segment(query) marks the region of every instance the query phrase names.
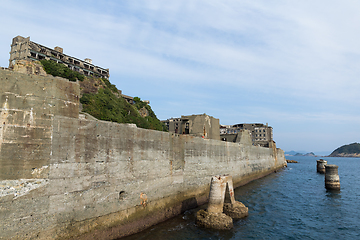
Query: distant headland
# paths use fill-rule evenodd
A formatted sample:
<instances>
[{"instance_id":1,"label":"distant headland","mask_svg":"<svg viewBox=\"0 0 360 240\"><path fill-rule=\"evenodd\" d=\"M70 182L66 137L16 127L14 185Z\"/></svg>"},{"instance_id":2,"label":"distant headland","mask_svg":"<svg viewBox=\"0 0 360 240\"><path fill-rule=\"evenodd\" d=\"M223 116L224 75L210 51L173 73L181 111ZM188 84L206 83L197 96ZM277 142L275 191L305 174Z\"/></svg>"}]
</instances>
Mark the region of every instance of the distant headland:
<instances>
[{"instance_id":1,"label":"distant headland","mask_svg":"<svg viewBox=\"0 0 360 240\"><path fill-rule=\"evenodd\" d=\"M330 157L360 157L360 143L356 143L356 142L351 144L345 145L344 145L334 150L329 156Z\"/></svg>"},{"instance_id":2,"label":"distant headland","mask_svg":"<svg viewBox=\"0 0 360 240\"><path fill-rule=\"evenodd\" d=\"M289 151L291 152L285 152L285 156L305 156L316 157L318 156L313 153L314 152L306 153L301 153L293 151Z\"/></svg>"}]
</instances>

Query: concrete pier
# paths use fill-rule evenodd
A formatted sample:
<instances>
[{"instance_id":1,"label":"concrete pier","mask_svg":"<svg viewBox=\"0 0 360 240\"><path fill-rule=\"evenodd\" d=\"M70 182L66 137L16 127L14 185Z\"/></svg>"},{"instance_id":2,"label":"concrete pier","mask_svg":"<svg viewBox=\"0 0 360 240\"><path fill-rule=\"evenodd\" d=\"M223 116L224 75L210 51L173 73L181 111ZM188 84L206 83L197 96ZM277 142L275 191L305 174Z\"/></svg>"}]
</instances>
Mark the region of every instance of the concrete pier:
<instances>
[{"instance_id":1,"label":"concrete pier","mask_svg":"<svg viewBox=\"0 0 360 240\"><path fill-rule=\"evenodd\" d=\"M340 182L338 172L338 166L336 165L326 165L325 168L325 188L329 190L340 190Z\"/></svg>"},{"instance_id":2,"label":"concrete pier","mask_svg":"<svg viewBox=\"0 0 360 240\"><path fill-rule=\"evenodd\" d=\"M248 209L243 203L236 201L235 200L234 194L232 177L230 175L228 178L226 191L225 194L225 198L223 208L223 212L228 216L229 216L234 219L239 219L248 216Z\"/></svg>"},{"instance_id":3,"label":"concrete pier","mask_svg":"<svg viewBox=\"0 0 360 240\"><path fill-rule=\"evenodd\" d=\"M327 161L322 159L318 159L320 160L317 160L317 172L320 173L324 174L325 172L325 166L327 163Z\"/></svg>"},{"instance_id":4,"label":"concrete pier","mask_svg":"<svg viewBox=\"0 0 360 240\"><path fill-rule=\"evenodd\" d=\"M225 196L226 186L228 180L228 176L213 176L211 180L210 190L209 197L209 202L207 211L210 213L221 213L223 212L223 208Z\"/></svg>"},{"instance_id":5,"label":"concrete pier","mask_svg":"<svg viewBox=\"0 0 360 240\"><path fill-rule=\"evenodd\" d=\"M223 212L228 216L229 216L234 219L240 219L245 217L248 216L248 208L242 203L238 201L235 201L235 203L224 203L224 205Z\"/></svg>"},{"instance_id":6,"label":"concrete pier","mask_svg":"<svg viewBox=\"0 0 360 240\"><path fill-rule=\"evenodd\" d=\"M209 201L207 211L203 210L198 210L196 217L196 225L203 227L217 229L228 229L232 228L233 224L233 219L239 219L244 217L248 215L248 209L245 205L240 202L235 201L234 194L232 176L213 176L211 182L209 197Z\"/></svg>"},{"instance_id":7,"label":"concrete pier","mask_svg":"<svg viewBox=\"0 0 360 240\"><path fill-rule=\"evenodd\" d=\"M227 176L213 176L211 180L210 190L209 197L209 201L207 211L203 210L198 210L196 217L196 224L201 227L216 229L222 229L227 230L233 228L233 222L232 218L223 213L223 209L227 184L229 177Z\"/></svg>"}]
</instances>

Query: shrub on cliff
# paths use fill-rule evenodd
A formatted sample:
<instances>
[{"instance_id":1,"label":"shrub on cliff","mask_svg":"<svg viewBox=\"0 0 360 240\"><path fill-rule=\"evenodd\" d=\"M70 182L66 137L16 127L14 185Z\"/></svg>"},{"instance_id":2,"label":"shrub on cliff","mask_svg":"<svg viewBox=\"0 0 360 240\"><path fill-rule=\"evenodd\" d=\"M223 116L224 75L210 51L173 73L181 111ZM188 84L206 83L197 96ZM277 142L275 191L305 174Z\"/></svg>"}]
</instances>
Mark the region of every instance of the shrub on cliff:
<instances>
[{"instance_id":1,"label":"shrub on cliff","mask_svg":"<svg viewBox=\"0 0 360 240\"><path fill-rule=\"evenodd\" d=\"M56 62L51 60L47 60L43 59L44 60L40 60L41 64L42 64L44 69L46 73L55 76L57 76L65 78L75 82L76 80L83 81L85 77L81 74L68 68L66 65L59 63Z\"/></svg>"},{"instance_id":2,"label":"shrub on cliff","mask_svg":"<svg viewBox=\"0 0 360 240\"><path fill-rule=\"evenodd\" d=\"M79 99L83 106L83 111L91 115L100 120L122 123L133 123L137 125L137 127L162 131L167 131L165 126L156 116L149 105L141 101L140 98L133 98L136 100L134 106L130 104L123 98L119 96L119 92L115 85L111 84L109 80L104 78L96 78L92 77L88 78L81 74L68 68L65 64L60 64L54 61L44 59L40 61L46 73L54 76L58 76L69 79L71 81L77 81L75 80L83 81L80 86L84 86L94 80L96 87L91 84L89 85L95 88L95 92L97 88L97 93L86 93L82 92L82 97ZM143 117L137 111L143 107L145 107L149 113L149 116Z\"/></svg>"},{"instance_id":3,"label":"shrub on cliff","mask_svg":"<svg viewBox=\"0 0 360 240\"><path fill-rule=\"evenodd\" d=\"M117 88L109 82L103 88L99 88L98 92L96 94L90 93L84 93L80 100L83 105L83 111L88 113L98 119L102 120L115 122L122 123L133 123L137 125L137 127L162 131L166 131L165 125L161 123L152 110L150 106L145 103L142 102L134 105L129 104L125 99L121 97L117 97L114 93L118 92ZM141 117L138 111L138 106L145 104L150 116Z\"/></svg>"},{"instance_id":4,"label":"shrub on cliff","mask_svg":"<svg viewBox=\"0 0 360 240\"><path fill-rule=\"evenodd\" d=\"M151 108L150 105L144 102L138 97L134 97L133 101L135 102L134 106L139 110L145 107L149 114L145 118L150 126L151 129L155 129L164 131L168 131L166 125L160 121L158 119L156 115Z\"/></svg>"},{"instance_id":5,"label":"shrub on cliff","mask_svg":"<svg viewBox=\"0 0 360 240\"><path fill-rule=\"evenodd\" d=\"M119 91L118 90L115 85L111 84L109 80L105 78L101 78L101 79L110 90L115 93Z\"/></svg>"}]
</instances>

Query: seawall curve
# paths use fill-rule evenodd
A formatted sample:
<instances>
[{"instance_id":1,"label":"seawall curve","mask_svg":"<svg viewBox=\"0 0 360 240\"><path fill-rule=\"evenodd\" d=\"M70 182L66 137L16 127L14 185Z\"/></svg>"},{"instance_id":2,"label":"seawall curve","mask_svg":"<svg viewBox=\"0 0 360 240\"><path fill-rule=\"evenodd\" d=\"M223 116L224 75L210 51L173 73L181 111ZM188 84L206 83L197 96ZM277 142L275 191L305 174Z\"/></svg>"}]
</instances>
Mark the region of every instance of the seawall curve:
<instances>
[{"instance_id":1,"label":"seawall curve","mask_svg":"<svg viewBox=\"0 0 360 240\"><path fill-rule=\"evenodd\" d=\"M282 149L254 147L249 140L238 144L137 128L130 124L122 124L93 120L79 113L79 85L58 77L29 75L0 69L0 121L0 222L1 228L0 239L115 239L138 231L176 215L187 209L203 204L207 201L210 180L213 175L226 174L233 176L234 186L238 186L273 172L287 164Z\"/></svg>"}]
</instances>

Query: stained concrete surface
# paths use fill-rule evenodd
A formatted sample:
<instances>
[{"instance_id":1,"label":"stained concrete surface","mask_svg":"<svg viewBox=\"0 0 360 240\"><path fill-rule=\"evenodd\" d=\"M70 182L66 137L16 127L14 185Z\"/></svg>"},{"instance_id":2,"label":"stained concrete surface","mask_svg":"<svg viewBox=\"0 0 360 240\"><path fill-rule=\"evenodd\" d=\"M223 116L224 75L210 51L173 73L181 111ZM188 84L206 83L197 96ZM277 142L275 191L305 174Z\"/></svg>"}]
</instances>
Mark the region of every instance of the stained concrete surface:
<instances>
[{"instance_id":1,"label":"stained concrete surface","mask_svg":"<svg viewBox=\"0 0 360 240\"><path fill-rule=\"evenodd\" d=\"M138 128L131 124L120 124L79 117L79 85L60 78L37 76L18 73L0 69L0 109L1 113L0 144L0 239L62 239L66 238L83 239L112 239L136 232L175 215L189 208L203 203L207 200L211 176L227 174L233 176L234 187L267 174L287 164L282 149L256 147L245 141L248 137L244 136L239 144Z\"/></svg>"}]
</instances>

